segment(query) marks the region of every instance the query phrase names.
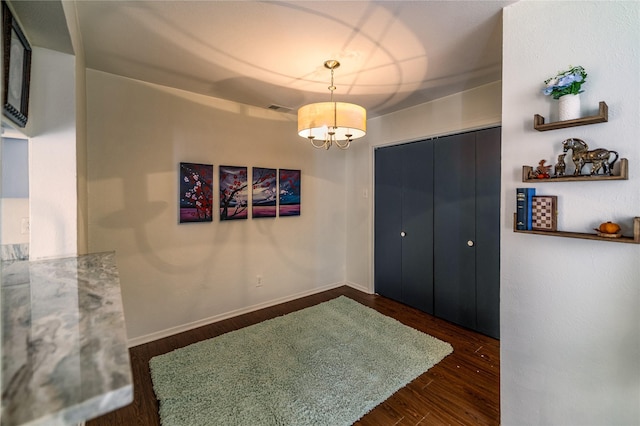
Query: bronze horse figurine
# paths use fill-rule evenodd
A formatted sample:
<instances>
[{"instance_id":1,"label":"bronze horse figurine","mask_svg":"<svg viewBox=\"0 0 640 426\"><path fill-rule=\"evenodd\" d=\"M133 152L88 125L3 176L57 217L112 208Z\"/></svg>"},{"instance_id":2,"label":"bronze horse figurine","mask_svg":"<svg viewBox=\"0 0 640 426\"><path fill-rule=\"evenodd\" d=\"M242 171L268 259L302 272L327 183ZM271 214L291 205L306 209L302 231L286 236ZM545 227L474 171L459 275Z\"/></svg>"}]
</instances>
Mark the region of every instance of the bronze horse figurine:
<instances>
[{"instance_id":1,"label":"bronze horse figurine","mask_svg":"<svg viewBox=\"0 0 640 426\"><path fill-rule=\"evenodd\" d=\"M572 160L575 166L574 175L581 175L583 167L588 163L592 163L591 175L596 175L601 169L604 174L611 176L613 173L613 166L619 157L617 152L601 148L589 150L588 146L583 140L575 138L571 138L563 141L563 152L567 152L570 148L572 151ZM613 154L615 157L610 161Z\"/></svg>"}]
</instances>

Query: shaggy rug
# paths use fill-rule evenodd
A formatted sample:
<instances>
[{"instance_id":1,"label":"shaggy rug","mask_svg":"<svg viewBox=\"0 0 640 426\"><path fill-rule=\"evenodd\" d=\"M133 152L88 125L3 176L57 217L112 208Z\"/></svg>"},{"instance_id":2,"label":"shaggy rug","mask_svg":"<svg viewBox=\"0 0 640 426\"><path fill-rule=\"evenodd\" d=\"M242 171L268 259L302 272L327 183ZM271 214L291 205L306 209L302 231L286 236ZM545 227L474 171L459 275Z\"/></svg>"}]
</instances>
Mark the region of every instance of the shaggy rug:
<instances>
[{"instance_id":1,"label":"shaggy rug","mask_svg":"<svg viewBox=\"0 0 640 426\"><path fill-rule=\"evenodd\" d=\"M154 390L160 403L160 419L164 426L225 425L350 425L415 378L436 364L453 351L451 345L414 329L346 297L342 296L336 299L194 344L151 359L150 364Z\"/></svg>"}]
</instances>

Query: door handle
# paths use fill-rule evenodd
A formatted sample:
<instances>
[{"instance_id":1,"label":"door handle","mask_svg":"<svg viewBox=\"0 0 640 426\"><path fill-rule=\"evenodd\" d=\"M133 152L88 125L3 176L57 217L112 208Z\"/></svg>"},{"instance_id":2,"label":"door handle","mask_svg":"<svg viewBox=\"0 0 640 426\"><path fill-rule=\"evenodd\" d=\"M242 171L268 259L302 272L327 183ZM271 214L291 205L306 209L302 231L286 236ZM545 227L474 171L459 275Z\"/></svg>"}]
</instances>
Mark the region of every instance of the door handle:
<instances>
[{"instance_id":1,"label":"door handle","mask_svg":"<svg viewBox=\"0 0 640 426\"><path fill-rule=\"evenodd\" d=\"M407 234L403 231L401 231L400 235L401 237L405 237L406 235Z\"/></svg>"},{"instance_id":2,"label":"door handle","mask_svg":"<svg viewBox=\"0 0 640 426\"><path fill-rule=\"evenodd\" d=\"M470 240L469 241L468 239L467 244L469 247L473 247L474 245L474 241Z\"/></svg>"}]
</instances>

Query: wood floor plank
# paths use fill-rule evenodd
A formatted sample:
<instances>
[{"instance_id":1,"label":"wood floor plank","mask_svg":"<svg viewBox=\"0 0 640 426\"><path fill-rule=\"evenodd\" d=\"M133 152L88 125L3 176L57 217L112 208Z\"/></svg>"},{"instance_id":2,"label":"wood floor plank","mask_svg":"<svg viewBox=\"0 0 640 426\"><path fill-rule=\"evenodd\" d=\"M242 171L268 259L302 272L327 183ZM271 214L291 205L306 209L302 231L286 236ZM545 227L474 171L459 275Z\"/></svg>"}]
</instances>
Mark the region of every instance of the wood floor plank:
<instances>
[{"instance_id":1,"label":"wood floor plank","mask_svg":"<svg viewBox=\"0 0 640 426\"><path fill-rule=\"evenodd\" d=\"M438 364L407 385L355 423L360 426L421 425L499 425L499 372L500 358L499 341L456 325L380 296L367 294L345 286L222 321L152 342L131 348L130 353L134 383L134 400L132 404L87 422L87 426L151 426L160 425L157 400L154 393L149 370L149 360L154 356L272 318L305 308L344 295L414 328L450 343L455 351Z\"/></svg>"}]
</instances>

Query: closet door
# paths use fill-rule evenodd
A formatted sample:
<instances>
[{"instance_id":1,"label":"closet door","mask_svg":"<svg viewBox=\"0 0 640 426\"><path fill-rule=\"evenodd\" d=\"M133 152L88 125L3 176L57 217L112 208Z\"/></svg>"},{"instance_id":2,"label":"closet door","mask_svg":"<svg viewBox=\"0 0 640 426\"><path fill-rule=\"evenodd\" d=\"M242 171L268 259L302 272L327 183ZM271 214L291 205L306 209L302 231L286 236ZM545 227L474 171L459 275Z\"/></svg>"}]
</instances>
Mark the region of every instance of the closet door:
<instances>
[{"instance_id":1,"label":"closet door","mask_svg":"<svg viewBox=\"0 0 640 426\"><path fill-rule=\"evenodd\" d=\"M375 292L384 296L402 302L402 242L400 235L402 228L402 187L403 151L400 146L375 149L375 204L374 213L375 217L374 234L375 241L374 268Z\"/></svg>"},{"instance_id":2,"label":"closet door","mask_svg":"<svg viewBox=\"0 0 640 426\"><path fill-rule=\"evenodd\" d=\"M433 160L433 144L428 141L377 149L375 155L375 291L379 294L391 298L429 313L433 313L433 176L432 172Z\"/></svg>"},{"instance_id":3,"label":"closet door","mask_svg":"<svg viewBox=\"0 0 640 426\"><path fill-rule=\"evenodd\" d=\"M402 218L402 230L405 234L402 238L402 296L404 303L428 313L433 314L433 161L434 155L432 141L424 141L405 145L404 150Z\"/></svg>"},{"instance_id":4,"label":"closet door","mask_svg":"<svg viewBox=\"0 0 640 426\"><path fill-rule=\"evenodd\" d=\"M437 139L434 148L436 160L434 166L434 291L435 302L434 311L436 316L473 329L476 327L476 200L475 133L466 133Z\"/></svg>"},{"instance_id":5,"label":"closet door","mask_svg":"<svg viewBox=\"0 0 640 426\"><path fill-rule=\"evenodd\" d=\"M499 338L500 262L500 204L501 128L494 128L476 132L476 248L476 291L477 321L476 330L493 337Z\"/></svg>"}]
</instances>

